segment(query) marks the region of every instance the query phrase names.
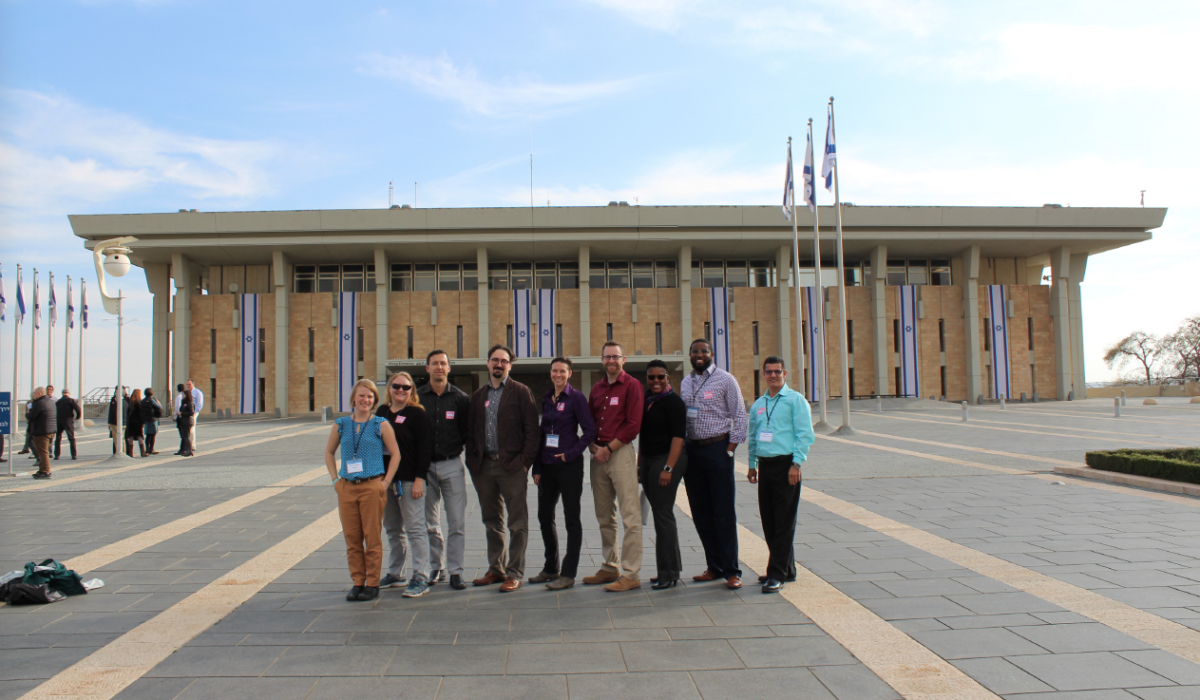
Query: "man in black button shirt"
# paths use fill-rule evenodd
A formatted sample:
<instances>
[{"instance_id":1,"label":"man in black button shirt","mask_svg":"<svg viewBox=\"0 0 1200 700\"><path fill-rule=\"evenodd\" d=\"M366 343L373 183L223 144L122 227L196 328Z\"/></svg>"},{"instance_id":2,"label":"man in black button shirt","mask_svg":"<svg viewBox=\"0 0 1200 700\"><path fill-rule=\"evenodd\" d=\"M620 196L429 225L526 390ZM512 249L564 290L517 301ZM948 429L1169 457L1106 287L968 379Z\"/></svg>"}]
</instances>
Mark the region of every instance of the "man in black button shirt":
<instances>
[{"instance_id":1,"label":"man in black button shirt","mask_svg":"<svg viewBox=\"0 0 1200 700\"><path fill-rule=\"evenodd\" d=\"M438 349L428 354L426 368L431 381L417 390L418 397L433 425L433 458L427 474L425 505L430 554L431 584L445 579L448 570L451 587L461 590L467 587L462 578L464 568L466 491L465 469L461 456L469 427L468 416L470 405L470 396L447 381L451 365L445 351ZM444 539L440 528L439 503L444 499L448 532Z\"/></svg>"},{"instance_id":2,"label":"man in black button shirt","mask_svg":"<svg viewBox=\"0 0 1200 700\"><path fill-rule=\"evenodd\" d=\"M658 575L651 588L658 590L672 587L678 583L682 565L674 509L678 486L687 466L684 445L686 434L686 403L671 389L667 365L661 360L656 359L649 362L647 368L647 388L639 442L639 480L652 509L654 521Z\"/></svg>"}]
</instances>

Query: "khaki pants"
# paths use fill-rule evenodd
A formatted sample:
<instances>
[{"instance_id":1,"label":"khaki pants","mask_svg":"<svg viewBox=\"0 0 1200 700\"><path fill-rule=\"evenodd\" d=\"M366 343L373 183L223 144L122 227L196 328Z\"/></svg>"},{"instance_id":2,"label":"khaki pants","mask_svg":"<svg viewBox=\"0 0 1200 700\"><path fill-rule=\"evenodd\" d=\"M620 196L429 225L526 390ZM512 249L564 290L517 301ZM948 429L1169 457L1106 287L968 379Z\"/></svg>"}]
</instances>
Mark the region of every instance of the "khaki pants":
<instances>
[{"instance_id":1,"label":"khaki pants","mask_svg":"<svg viewBox=\"0 0 1200 700\"><path fill-rule=\"evenodd\" d=\"M641 505L637 476L636 454L631 446L626 445L613 454L608 463L601 463L593 458L590 464L590 477L597 520L601 533L603 560L602 568L638 581L643 555ZM618 504L624 529L624 535L619 560L616 548L618 531L616 515Z\"/></svg>"},{"instance_id":2,"label":"khaki pants","mask_svg":"<svg viewBox=\"0 0 1200 700\"><path fill-rule=\"evenodd\" d=\"M354 484L340 479L334 484L338 497L339 514L347 547L347 559L353 585L379 587L383 554L382 531L382 520L386 497L386 482L382 478Z\"/></svg>"},{"instance_id":3,"label":"khaki pants","mask_svg":"<svg viewBox=\"0 0 1200 700\"><path fill-rule=\"evenodd\" d=\"M49 458L50 448L54 437L53 433L44 435L34 435L32 438L32 446L37 463L39 468L39 472L50 474L50 465Z\"/></svg>"}]
</instances>

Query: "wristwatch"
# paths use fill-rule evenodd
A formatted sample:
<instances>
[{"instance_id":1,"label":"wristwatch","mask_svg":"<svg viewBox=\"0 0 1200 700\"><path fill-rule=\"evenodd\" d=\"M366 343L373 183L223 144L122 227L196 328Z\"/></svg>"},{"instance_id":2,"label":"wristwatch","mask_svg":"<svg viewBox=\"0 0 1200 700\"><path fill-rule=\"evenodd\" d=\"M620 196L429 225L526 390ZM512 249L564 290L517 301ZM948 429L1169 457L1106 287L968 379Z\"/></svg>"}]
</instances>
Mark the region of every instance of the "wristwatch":
<instances>
[{"instance_id":1,"label":"wristwatch","mask_svg":"<svg viewBox=\"0 0 1200 700\"><path fill-rule=\"evenodd\" d=\"M674 468L670 465L665 465L662 471L668 473L672 473Z\"/></svg>"},{"instance_id":2,"label":"wristwatch","mask_svg":"<svg viewBox=\"0 0 1200 700\"><path fill-rule=\"evenodd\" d=\"M733 455L736 454L732 451L727 451L727 456L731 458L735 456Z\"/></svg>"}]
</instances>

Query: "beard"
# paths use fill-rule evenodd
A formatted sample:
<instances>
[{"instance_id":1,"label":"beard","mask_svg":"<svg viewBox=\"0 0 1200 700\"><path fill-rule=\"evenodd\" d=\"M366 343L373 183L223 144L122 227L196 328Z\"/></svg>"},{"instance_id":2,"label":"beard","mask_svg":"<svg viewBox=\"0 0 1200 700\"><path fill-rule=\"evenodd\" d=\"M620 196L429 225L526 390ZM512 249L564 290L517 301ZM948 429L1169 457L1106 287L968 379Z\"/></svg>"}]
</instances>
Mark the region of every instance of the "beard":
<instances>
[{"instance_id":1,"label":"beard","mask_svg":"<svg viewBox=\"0 0 1200 700\"><path fill-rule=\"evenodd\" d=\"M691 364L696 372L701 373L707 369L710 363L710 360L702 357L691 358Z\"/></svg>"},{"instance_id":2,"label":"beard","mask_svg":"<svg viewBox=\"0 0 1200 700\"><path fill-rule=\"evenodd\" d=\"M492 377L500 378L504 376L504 370L500 368L492 368Z\"/></svg>"}]
</instances>

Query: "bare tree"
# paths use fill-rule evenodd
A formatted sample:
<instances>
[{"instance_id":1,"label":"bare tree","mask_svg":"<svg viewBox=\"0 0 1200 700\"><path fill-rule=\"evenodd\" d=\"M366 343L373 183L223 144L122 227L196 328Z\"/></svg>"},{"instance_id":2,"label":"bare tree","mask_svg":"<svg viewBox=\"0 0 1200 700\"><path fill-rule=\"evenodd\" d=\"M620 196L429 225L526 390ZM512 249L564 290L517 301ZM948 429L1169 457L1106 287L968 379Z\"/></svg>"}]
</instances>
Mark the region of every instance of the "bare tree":
<instances>
[{"instance_id":1,"label":"bare tree","mask_svg":"<svg viewBox=\"0 0 1200 700\"><path fill-rule=\"evenodd\" d=\"M1135 331L1107 349L1103 359L1108 368L1121 368L1134 359L1143 366L1145 373L1145 380L1147 384L1153 382L1153 364L1161 352L1159 337L1140 331Z\"/></svg>"},{"instance_id":2,"label":"bare tree","mask_svg":"<svg viewBox=\"0 0 1200 700\"><path fill-rule=\"evenodd\" d=\"M1162 354L1171 357L1172 376L1182 381L1200 379L1200 314L1184 320L1180 328L1173 333L1161 339L1160 346Z\"/></svg>"}]
</instances>

